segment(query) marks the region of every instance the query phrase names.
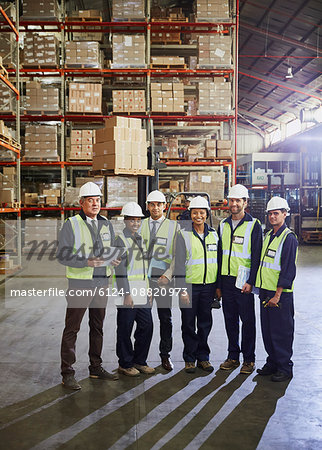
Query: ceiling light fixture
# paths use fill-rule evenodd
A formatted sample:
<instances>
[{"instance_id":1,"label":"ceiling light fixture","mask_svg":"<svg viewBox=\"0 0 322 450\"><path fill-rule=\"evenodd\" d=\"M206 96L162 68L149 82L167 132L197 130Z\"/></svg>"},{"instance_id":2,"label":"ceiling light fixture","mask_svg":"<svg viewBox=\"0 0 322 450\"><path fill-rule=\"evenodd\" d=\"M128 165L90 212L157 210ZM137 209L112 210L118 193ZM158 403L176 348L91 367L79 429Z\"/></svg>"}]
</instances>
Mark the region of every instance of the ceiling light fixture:
<instances>
[{"instance_id":1,"label":"ceiling light fixture","mask_svg":"<svg viewBox=\"0 0 322 450\"><path fill-rule=\"evenodd\" d=\"M287 73L285 77L286 79L290 79L293 78L292 68L290 65L287 69Z\"/></svg>"}]
</instances>

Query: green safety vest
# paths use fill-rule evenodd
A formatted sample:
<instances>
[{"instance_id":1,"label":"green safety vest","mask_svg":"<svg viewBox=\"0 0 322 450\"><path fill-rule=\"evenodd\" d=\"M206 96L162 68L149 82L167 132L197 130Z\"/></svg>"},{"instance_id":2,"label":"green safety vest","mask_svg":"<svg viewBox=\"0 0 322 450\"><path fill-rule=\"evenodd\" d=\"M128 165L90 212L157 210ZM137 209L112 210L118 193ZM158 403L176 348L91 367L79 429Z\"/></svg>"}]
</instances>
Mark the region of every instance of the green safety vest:
<instances>
[{"instance_id":1,"label":"green safety vest","mask_svg":"<svg viewBox=\"0 0 322 450\"><path fill-rule=\"evenodd\" d=\"M286 227L281 234L273 239L269 245L270 238L273 230L270 230L265 237L261 254L261 260L259 269L257 273L255 286L259 288L271 291L276 291L281 269L281 258L283 246L286 238L290 233L294 233ZM293 292L293 284L291 289L283 289L283 292Z\"/></svg>"},{"instance_id":2,"label":"green safety vest","mask_svg":"<svg viewBox=\"0 0 322 450\"><path fill-rule=\"evenodd\" d=\"M236 227L233 233L233 239L231 242L231 229L230 225L225 219L220 222L220 232L222 248L222 258L221 275L228 275L236 277L238 276L238 269L240 265L251 269L251 234L255 223L260 221L254 218L250 221L244 221L241 225Z\"/></svg>"},{"instance_id":3,"label":"green safety vest","mask_svg":"<svg viewBox=\"0 0 322 450\"><path fill-rule=\"evenodd\" d=\"M168 219L164 219L161 223L157 231L156 236L156 240L153 246L152 253L151 251L152 256L151 261L149 267L149 277L151 274L152 268L156 268L164 270L167 270L170 265L174 255L174 242L176 234L178 230L178 224L174 221ZM143 239L145 244L146 248L149 249L150 243L150 229L149 218L145 218L142 222L139 232Z\"/></svg>"},{"instance_id":4,"label":"green safety vest","mask_svg":"<svg viewBox=\"0 0 322 450\"><path fill-rule=\"evenodd\" d=\"M74 235L74 242L73 255L80 251L79 256L87 259L92 256L93 246L94 245L91 233L86 223L81 216L78 214L68 219L70 221ZM73 279L93 279L94 267L89 267L77 268L66 266L66 277ZM99 232L103 244L104 250L108 250L111 245L111 239L110 230L107 221L105 222ZM111 276L111 270L109 266L106 266L106 276Z\"/></svg>"},{"instance_id":5,"label":"green safety vest","mask_svg":"<svg viewBox=\"0 0 322 450\"><path fill-rule=\"evenodd\" d=\"M141 251L139 247L135 244L133 240L128 239L123 232L119 236L123 242L127 250L128 260L127 271L127 275L128 281L141 280L146 281L146 289L149 285L145 263L144 256ZM146 250L144 244L142 241L143 247L143 251L145 254Z\"/></svg>"},{"instance_id":6,"label":"green safety vest","mask_svg":"<svg viewBox=\"0 0 322 450\"><path fill-rule=\"evenodd\" d=\"M218 236L215 230L209 232L205 239L206 254L203 246L198 237L191 231L181 230L180 232L184 239L186 247L186 252L185 279L187 283L196 284L207 284L214 283L217 279L218 265L217 261L218 241Z\"/></svg>"}]
</instances>

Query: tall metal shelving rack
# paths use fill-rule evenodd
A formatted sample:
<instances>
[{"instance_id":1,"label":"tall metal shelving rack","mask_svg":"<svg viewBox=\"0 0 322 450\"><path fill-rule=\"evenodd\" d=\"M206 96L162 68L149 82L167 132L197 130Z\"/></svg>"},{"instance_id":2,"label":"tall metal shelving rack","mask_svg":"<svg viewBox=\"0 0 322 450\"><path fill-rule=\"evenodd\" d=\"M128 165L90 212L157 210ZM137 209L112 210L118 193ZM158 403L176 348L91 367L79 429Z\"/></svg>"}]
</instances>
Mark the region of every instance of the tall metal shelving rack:
<instances>
[{"instance_id":1,"label":"tall metal shelving rack","mask_svg":"<svg viewBox=\"0 0 322 450\"><path fill-rule=\"evenodd\" d=\"M79 77L91 79L99 78L104 79L123 75L132 76L144 76L146 81L146 114L131 114L131 117L139 117L145 121L149 140L153 145L155 132L160 122L166 124L172 121L199 123L204 122L211 123L222 133L224 125L228 127L229 137L233 141L235 158L231 161L199 162L175 162L167 161L166 166L168 171L179 170L186 168L192 169L219 166L225 168L228 174L228 184L232 184L235 180L236 173L237 109L237 70L238 60L237 56L238 40L238 7L239 0L232 0L232 19L225 22L153 22L150 17L151 1L146 0L146 19L142 22L122 22L72 21L65 21L65 1L61 0L61 18L56 21L33 21L19 20L19 11L17 7L17 19L16 24L21 32L59 32L61 36L61 63L58 69L40 67L35 69L23 67L16 71L11 69L19 83L19 77L50 77L55 76L60 78L62 115L40 116L24 114L21 118L24 122L38 122L55 121L61 124L61 161L40 161L36 162L26 161L21 162L21 167L37 167L45 166L61 170L61 199L64 200L67 168L72 167L86 168L91 166L91 162L73 162L65 161L65 128L67 123L79 122L88 123L100 123L108 116L100 115L77 116L66 112L65 102L66 94L66 77ZM151 32L161 25L170 31L179 26L182 33L215 33L222 32L229 33L233 39L232 64L231 68L223 69L210 68L204 69L152 69L149 64L151 55ZM231 113L226 115L221 114L188 116L184 114L174 114L170 116L159 114L152 114L150 108L150 89L151 81L160 78L164 79L188 77L202 78L214 76L226 76L231 78L233 89L233 109ZM109 68L95 69L66 68L64 62L64 44L67 33L76 32L85 32L90 28L90 32L105 33L144 33L146 37L146 68L113 69ZM66 211L77 209L62 207L24 207L21 211L60 211L62 219ZM152 168L156 170L156 177L148 180L147 189L155 187L159 174L156 153L151 149ZM0 119L7 120L17 120L17 135L20 134L20 109L17 102L17 113L16 117L1 115ZM20 160L16 171L20 173Z\"/></svg>"},{"instance_id":2,"label":"tall metal shelving rack","mask_svg":"<svg viewBox=\"0 0 322 450\"><path fill-rule=\"evenodd\" d=\"M19 70L16 69L14 85L4 74L0 74L0 82L5 84L13 93L16 97L16 109L15 114L13 117L16 126L15 135L15 139L11 141L0 135L0 152L4 149L10 150L15 156L15 163L3 162L2 166L12 166L16 167L16 183L17 201L18 207L0 208L1 215L16 214L16 231L15 235L16 243L16 265L11 269L5 269L4 274L9 275L20 269L21 265L21 196L20 198L21 190L20 155L20 101L19 84L20 80L19 75ZM4 9L0 5L0 16L3 20L1 20L1 32L7 32L15 34L16 49L15 54L15 62L16 68L19 68L20 61L19 56L19 1L16 0L15 5L16 16L15 19L15 25L11 20ZM7 227L14 228L10 223ZM5 250L6 241L3 245Z\"/></svg>"}]
</instances>

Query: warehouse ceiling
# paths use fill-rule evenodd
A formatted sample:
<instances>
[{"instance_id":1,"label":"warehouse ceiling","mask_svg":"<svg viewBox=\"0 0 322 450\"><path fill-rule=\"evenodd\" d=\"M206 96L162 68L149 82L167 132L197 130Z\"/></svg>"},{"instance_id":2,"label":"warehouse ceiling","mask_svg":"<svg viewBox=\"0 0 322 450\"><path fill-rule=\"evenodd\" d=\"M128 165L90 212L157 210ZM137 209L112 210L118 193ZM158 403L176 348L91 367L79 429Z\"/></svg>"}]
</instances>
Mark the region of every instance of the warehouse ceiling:
<instances>
[{"instance_id":1,"label":"warehouse ceiling","mask_svg":"<svg viewBox=\"0 0 322 450\"><path fill-rule=\"evenodd\" d=\"M301 109L316 107L322 104L322 60L321 39L320 35L322 30L322 0L240 0L239 59L239 124L254 127L265 133L281 127L279 123L286 123L299 117ZM293 78L287 78L288 74Z\"/></svg>"},{"instance_id":2,"label":"warehouse ceiling","mask_svg":"<svg viewBox=\"0 0 322 450\"><path fill-rule=\"evenodd\" d=\"M239 112L238 122L240 126L256 131L263 136L275 130L281 130L283 125L299 117L303 108L314 108L320 106L322 102L322 51L321 47L322 17L322 0L239 0L240 17L239 22L239 90L238 94ZM111 1L105 0L66 0L71 8L88 9L93 8L102 10L105 18L109 15ZM182 6L186 11L192 8L193 0L172 1L168 0L160 0L156 3L163 6Z\"/></svg>"}]
</instances>

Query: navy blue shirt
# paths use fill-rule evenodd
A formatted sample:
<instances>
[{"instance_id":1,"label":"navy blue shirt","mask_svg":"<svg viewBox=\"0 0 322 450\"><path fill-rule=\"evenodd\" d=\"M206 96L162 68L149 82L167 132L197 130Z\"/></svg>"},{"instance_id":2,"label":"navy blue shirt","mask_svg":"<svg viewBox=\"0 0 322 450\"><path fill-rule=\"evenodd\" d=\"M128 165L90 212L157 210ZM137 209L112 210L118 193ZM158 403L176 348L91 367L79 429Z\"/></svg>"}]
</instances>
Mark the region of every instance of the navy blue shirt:
<instances>
[{"instance_id":1,"label":"navy blue shirt","mask_svg":"<svg viewBox=\"0 0 322 450\"><path fill-rule=\"evenodd\" d=\"M262 229L260 223L257 219L251 233L251 267L249 279L247 281L248 284L254 286L256 279L257 272L259 267L261 253L263 240ZM231 231L231 240L235 231L246 221L252 221L253 217L245 211L245 214L238 224L235 229L233 229L232 220L232 216L230 216L223 221L226 222L230 225ZM218 273L221 275L218 278L218 287L221 287L221 278L222 248L222 244L220 232L220 225L218 228L219 243L218 250L218 261L219 269Z\"/></svg>"},{"instance_id":2,"label":"navy blue shirt","mask_svg":"<svg viewBox=\"0 0 322 450\"><path fill-rule=\"evenodd\" d=\"M289 233L285 239L282 250L281 259L281 269L277 286L279 287L283 287L283 289L291 289L294 280L296 275L296 257L297 253L298 243L297 239L294 233ZM283 231L287 228L285 222L279 229L276 234L271 233L269 244L273 241L274 238L280 236Z\"/></svg>"}]
</instances>

